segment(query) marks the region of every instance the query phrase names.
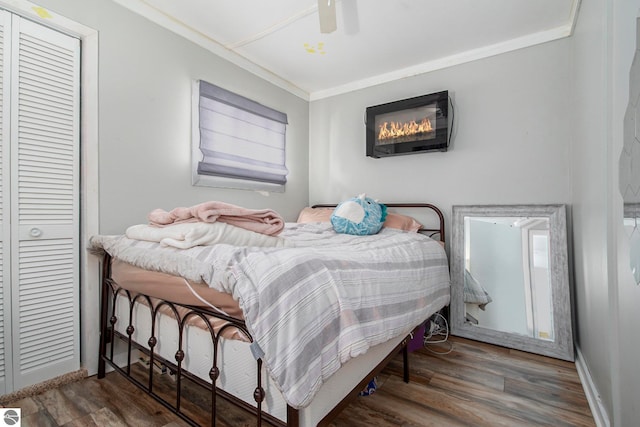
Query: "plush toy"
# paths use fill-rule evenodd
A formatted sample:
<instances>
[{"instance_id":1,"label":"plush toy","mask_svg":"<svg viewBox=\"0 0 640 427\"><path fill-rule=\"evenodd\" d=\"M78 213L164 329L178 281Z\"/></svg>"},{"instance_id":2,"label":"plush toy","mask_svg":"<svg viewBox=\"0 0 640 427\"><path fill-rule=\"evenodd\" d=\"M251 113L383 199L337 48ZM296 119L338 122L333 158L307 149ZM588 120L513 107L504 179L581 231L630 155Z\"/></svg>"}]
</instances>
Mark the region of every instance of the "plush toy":
<instances>
[{"instance_id":1,"label":"plush toy","mask_svg":"<svg viewBox=\"0 0 640 427\"><path fill-rule=\"evenodd\" d=\"M358 196L342 202L336 207L331 216L331 222L335 231L339 233L357 235L365 235L376 234L382 227L387 215L386 206L368 197L364 193Z\"/></svg>"}]
</instances>

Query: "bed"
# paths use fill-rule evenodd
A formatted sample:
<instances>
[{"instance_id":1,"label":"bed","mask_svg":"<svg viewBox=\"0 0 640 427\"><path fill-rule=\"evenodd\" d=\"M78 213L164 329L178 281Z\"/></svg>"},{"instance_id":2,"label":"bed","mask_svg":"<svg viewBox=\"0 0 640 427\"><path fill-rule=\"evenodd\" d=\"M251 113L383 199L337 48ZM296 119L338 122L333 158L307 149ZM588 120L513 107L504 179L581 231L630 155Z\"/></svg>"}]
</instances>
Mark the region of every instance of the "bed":
<instances>
[{"instance_id":1,"label":"bed","mask_svg":"<svg viewBox=\"0 0 640 427\"><path fill-rule=\"evenodd\" d=\"M287 223L278 244L260 247L218 244L181 249L119 236L93 236L90 245L103 256L102 268L100 360L98 378L105 376L108 365L192 425L202 423L186 409L186 386L196 385L210 392L209 421L214 426L221 417L220 402L231 402L254 417L256 425L316 426L328 424L390 360L402 351L405 383L409 381L407 343L413 330L449 303L449 269L443 245L445 234L443 213L435 206L424 203L389 203L390 221L376 236L337 235L327 221L334 205L317 205L303 210L297 223ZM427 228L408 215L394 213L403 210L434 218L435 225ZM160 391L159 381L169 376L175 384L171 395ZM133 375L144 365L144 377Z\"/></svg>"}]
</instances>

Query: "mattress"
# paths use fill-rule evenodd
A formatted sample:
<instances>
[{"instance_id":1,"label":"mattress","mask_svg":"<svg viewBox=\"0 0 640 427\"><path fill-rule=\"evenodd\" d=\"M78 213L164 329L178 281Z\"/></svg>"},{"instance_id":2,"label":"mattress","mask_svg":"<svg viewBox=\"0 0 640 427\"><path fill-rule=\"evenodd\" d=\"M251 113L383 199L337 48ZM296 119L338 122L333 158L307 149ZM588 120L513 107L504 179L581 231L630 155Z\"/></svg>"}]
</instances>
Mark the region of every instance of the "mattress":
<instances>
[{"instance_id":1,"label":"mattress","mask_svg":"<svg viewBox=\"0 0 640 427\"><path fill-rule=\"evenodd\" d=\"M178 276L156 271L151 271L140 268L116 258L113 258L111 277L119 286L132 292L153 296L160 299L185 305L202 306L215 306L231 317L242 319L242 312L236 300L230 295L212 288L201 282L189 281Z\"/></svg>"},{"instance_id":2,"label":"mattress","mask_svg":"<svg viewBox=\"0 0 640 427\"><path fill-rule=\"evenodd\" d=\"M151 303L155 306L162 300L189 306L204 307L237 319L243 320L242 311L237 302L231 295L216 290L200 282L189 281L180 277L156 271L149 271L114 258L111 267L111 277L118 286L128 291L132 297L140 294L150 296ZM225 328L221 334L226 338L236 339L248 342L246 335L235 328ZM201 318L193 316L188 320L191 324L207 331L207 326ZM228 322L212 317L210 323L216 333ZM166 306L159 309L165 314L170 315L170 308ZM178 306L176 308L182 316L187 310ZM140 299L140 303L147 304L146 299Z\"/></svg>"}]
</instances>

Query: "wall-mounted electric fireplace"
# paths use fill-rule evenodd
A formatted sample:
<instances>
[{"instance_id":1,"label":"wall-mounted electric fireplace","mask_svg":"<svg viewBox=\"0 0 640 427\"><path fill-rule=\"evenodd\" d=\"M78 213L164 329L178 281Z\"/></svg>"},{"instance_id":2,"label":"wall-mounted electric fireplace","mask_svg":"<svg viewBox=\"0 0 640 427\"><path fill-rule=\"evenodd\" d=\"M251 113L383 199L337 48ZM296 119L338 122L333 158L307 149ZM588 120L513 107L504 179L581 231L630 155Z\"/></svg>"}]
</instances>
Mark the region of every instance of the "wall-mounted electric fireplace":
<instances>
[{"instance_id":1,"label":"wall-mounted electric fireplace","mask_svg":"<svg viewBox=\"0 0 640 427\"><path fill-rule=\"evenodd\" d=\"M449 143L449 132L451 125L449 113L450 109L448 91L435 93L374 106L366 108L366 140L367 156L377 158L390 156L432 151L447 151Z\"/></svg>"}]
</instances>

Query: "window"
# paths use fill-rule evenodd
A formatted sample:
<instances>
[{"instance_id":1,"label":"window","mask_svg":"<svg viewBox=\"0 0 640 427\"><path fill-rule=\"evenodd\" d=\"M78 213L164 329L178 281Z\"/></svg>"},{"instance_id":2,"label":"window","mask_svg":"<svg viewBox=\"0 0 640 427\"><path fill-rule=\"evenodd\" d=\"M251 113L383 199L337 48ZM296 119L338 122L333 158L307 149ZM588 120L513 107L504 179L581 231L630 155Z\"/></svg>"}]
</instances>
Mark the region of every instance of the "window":
<instances>
[{"instance_id":1,"label":"window","mask_svg":"<svg viewBox=\"0 0 640 427\"><path fill-rule=\"evenodd\" d=\"M285 137L287 121L287 115L204 81L195 81L193 91L193 129L192 133L193 169L193 184L197 185L283 192L288 172L285 163Z\"/></svg>"}]
</instances>

